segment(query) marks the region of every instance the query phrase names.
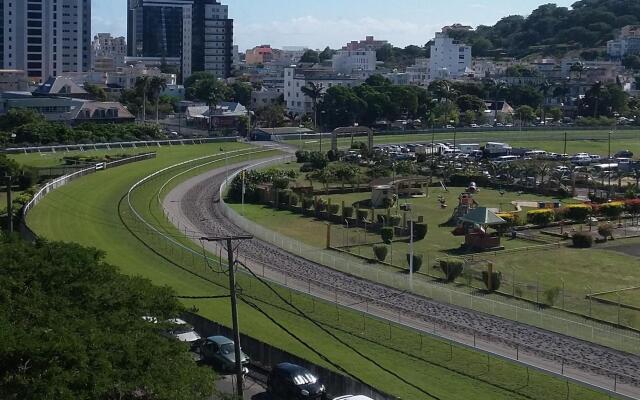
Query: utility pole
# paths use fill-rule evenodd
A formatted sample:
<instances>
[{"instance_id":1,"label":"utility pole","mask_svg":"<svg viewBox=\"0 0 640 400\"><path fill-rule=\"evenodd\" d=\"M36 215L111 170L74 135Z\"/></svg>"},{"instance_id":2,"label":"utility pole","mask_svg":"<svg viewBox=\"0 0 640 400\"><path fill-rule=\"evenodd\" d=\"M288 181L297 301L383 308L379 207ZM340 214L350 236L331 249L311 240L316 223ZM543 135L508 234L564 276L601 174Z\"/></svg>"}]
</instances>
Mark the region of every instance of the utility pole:
<instances>
[{"instance_id":1,"label":"utility pole","mask_svg":"<svg viewBox=\"0 0 640 400\"><path fill-rule=\"evenodd\" d=\"M8 223L7 226L9 235L13 233L13 218L12 195L12 175L6 175L7 183L6 191L7 195L7 219Z\"/></svg>"},{"instance_id":2,"label":"utility pole","mask_svg":"<svg viewBox=\"0 0 640 400\"><path fill-rule=\"evenodd\" d=\"M226 242L228 259L231 306L233 329L233 334L235 363L236 385L236 394L239 399L244 399L244 392L243 385L244 377L241 356L240 334L237 307L237 295L235 275L235 261L233 251L233 242L253 239L252 235L245 235L241 236L217 237L204 237L200 239L209 242Z\"/></svg>"}]
</instances>

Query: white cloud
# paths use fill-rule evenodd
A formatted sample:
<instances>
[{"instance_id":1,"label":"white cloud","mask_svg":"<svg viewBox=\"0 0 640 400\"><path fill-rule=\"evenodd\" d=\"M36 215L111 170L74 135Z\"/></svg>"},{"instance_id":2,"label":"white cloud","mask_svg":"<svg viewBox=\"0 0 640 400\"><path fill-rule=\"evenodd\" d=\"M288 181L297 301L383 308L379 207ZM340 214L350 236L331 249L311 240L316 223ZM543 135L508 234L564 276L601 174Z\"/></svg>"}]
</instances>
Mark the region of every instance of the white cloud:
<instances>
[{"instance_id":1,"label":"white cloud","mask_svg":"<svg viewBox=\"0 0 640 400\"><path fill-rule=\"evenodd\" d=\"M441 28L440 24L422 24L394 19L381 19L368 16L357 18L330 20L322 20L313 16L303 16L284 20L279 20L263 23L242 24L236 21L234 29L234 37L237 44L243 49L266 43L279 47L286 45L305 45L315 48L322 48L328 45L333 48L338 48L344 45L347 41L361 39L368 35L372 35L390 42L398 46L405 46L409 44L424 44L432 38L435 31Z\"/></svg>"}]
</instances>

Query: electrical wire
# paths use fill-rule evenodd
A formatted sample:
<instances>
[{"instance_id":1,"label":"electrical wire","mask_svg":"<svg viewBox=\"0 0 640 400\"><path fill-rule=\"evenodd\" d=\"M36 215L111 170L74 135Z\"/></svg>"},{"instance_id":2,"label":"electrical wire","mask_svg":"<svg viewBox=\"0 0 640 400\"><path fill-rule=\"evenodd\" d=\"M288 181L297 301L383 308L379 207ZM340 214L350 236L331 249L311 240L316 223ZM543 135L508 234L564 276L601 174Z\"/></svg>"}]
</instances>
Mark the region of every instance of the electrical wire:
<instances>
[{"instance_id":1,"label":"electrical wire","mask_svg":"<svg viewBox=\"0 0 640 400\"><path fill-rule=\"evenodd\" d=\"M406 379L395 372L385 367L378 362L363 353L351 345L347 343L314 319L308 316L306 313L290 302L285 298L267 282L256 274L250 269L240 262L235 262L243 267L256 279L264 285L282 301L297 312L299 316L300 316L307 320L338 342L354 352L381 370L394 377L405 384L430 397L436 400L441 400L439 397L410 382Z\"/></svg>"}]
</instances>

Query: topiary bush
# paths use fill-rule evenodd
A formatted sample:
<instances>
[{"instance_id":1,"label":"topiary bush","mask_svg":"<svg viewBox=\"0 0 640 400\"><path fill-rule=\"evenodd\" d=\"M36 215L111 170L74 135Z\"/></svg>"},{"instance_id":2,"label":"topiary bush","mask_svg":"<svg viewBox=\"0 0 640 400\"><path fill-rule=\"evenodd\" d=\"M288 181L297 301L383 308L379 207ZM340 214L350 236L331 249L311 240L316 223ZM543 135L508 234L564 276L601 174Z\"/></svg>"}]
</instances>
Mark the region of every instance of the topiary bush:
<instances>
[{"instance_id":1,"label":"topiary bush","mask_svg":"<svg viewBox=\"0 0 640 400\"><path fill-rule=\"evenodd\" d=\"M548 306L554 306L561 292L561 289L557 287L553 287L548 289L544 291L544 297Z\"/></svg>"},{"instance_id":2,"label":"topiary bush","mask_svg":"<svg viewBox=\"0 0 640 400\"><path fill-rule=\"evenodd\" d=\"M423 259L421 255L414 254L413 257L413 272L415 273L419 271L421 269L422 265ZM407 260L407 267L411 269L411 254L407 254L406 256Z\"/></svg>"},{"instance_id":3,"label":"topiary bush","mask_svg":"<svg viewBox=\"0 0 640 400\"><path fill-rule=\"evenodd\" d=\"M373 251L375 256L378 261L383 262L385 261L388 254L388 247L385 245L376 245L373 247Z\"/></svg>"},{"instance_id":4,"label":"topiary bush","mask_svg":"<svg viewBox=\"0 0 640 400\"><path fill-rule=\"evenodd\" d=\"M342 211L342 216L345 218L351 218L353 217L354 209L352 206L345 206Z\"/></svg>"},{"instance_id":5,"label":"topiary bush","mask_svg":"<svg viewBox=\"0 0 640 400\"><path fill-rule=\"evenodd\" d=\"M609 238L613 239L613 235L614 229L613 225L609 223L603 223L598 226L598 232L604 239L606 242Z\"/></svg>"},{"instance_id":6,"label":"topiary bush","mask_svg":"<svg viewBox=\"0 0 640 400\"><path fill-rule=\"evenodd\" d=\"M314 208L316 212L322 212L326 210L327 204L324 199L317 199L314 203Z\"/></svg>"},{"instance_id":7,"label":"topiary bush","mask_svg":"<svg viewBox=\"0 0 640 400\"><path fill-rule=\"evenodd\" d=\"M428 232L428 228L427 224L421 223L414 223L413 226L413 233L414 241L418 241L423 240L426 236Z\"/></svg>"},{"instance_id":8,"label":"topiary bush","mask_svg":"<svg viewBox=\"0 0 640 400\"><path fill-rule=\"evenodd\" d=\"M357 219L361 221L366 221L369 215L369 214L368 210L364 210L358 209L357 212Z\"/></svg>"},{"instance_id":9,"label":"topiary bush","mask_svg":"<svg viewBox=\"0 0 640 400\"><path fill-rule=\"evenodd\" d=\"M299 203L299 197L297 194L293 193L291 193L289 197L289 205L293 207L297 207Z\"/></svg>"},{"instance_id":10,"label":"topiary bush","mask_svg":"<svg viewBox=\"0 0 640 400\"><path fill-rule=\"evenodd\" d=\"M306 210L310 209L313 205L313 199L309 198L303 198L302 201L302 208Z\"/></svg>"},{"instance_id":11,"label":"topiary bush","mask_svg":"<svg viewBox=\"0 0 640 400\"><path fill-rule=\"evenodd\" d=\"M390 227L383 227L381 231L381 237L384 243L388 244L392 244L391 243L394 237L394 228Z\"/></svg>"},{"instance_id":12,"label":"topiary bush","mask_svg":"<svg viewBox=\"0 0 640 400\"><path fill-rule=\"evenodd\" d=\"M451 258L447 259L443 259L439 261L439 266L445 277L445 282L454 282L462 273L464 269L464 264L463 260L455 258Z\"/></svg>"},{"instance_id":13,"label":"topiary bush","mask_svg":"<svg viewBox=\"0 0 640 400\"><path fill-rule=\"evenodd\" d=\"M295 154L297 163L302 164L309 162L310 154L308 151L296 151L296 153Z\"/></svg>"},{"instance_id":14,"label":"topiary bush","mask_svg":"<svg viewBox=\"0 0 640 400\"><path fill-rule=\"evenodd\" d=\"M576 232L572 237L573 246L576 248L591 248L593 245L593 237L589 233L583 232Z\"/></svg>"},{"instance_id":15,"label":"topiary bush","mask_svg":"<svg viewBox=\"0 0 640 400\"><path fill-rule=\"evenodd\" d=\"M401 217L399 216L391 216L389 219L389 226L396 227L394 226L399 226L401 222Z\"/></svg>"},{"instance_id":16,"label":"topiary bush","mask_svg":"<svg viewBox=\"0 0 640 400\"><path fill-rule=\"evenodd\" d=\"M533 210L527 212L527 221L532 224L537 225L543 225L541 226L547 225L553 221L555 214L553 210L547 209L541 209L539 210Z\"/></svg>"},{"instance_id":17,"label":"topiary bush","mask_svg":"<svg viewBox=\"0 0 640 400\"><path fill-rule=\"evenodd\" d=\"M328 206L328 210L330 214L336 215L339 213L340 209L340 205L336 204L332 204Z\"/></svg>"},{"instance_id":18,"label":"topiary bush","mask_svg":"<svg viewBox=\"0 0 640 400\"><path fill-rule=\"evenodd\" d=\"M624 211L626 205L622 202L612 202L610 203L604 204L600 206L600 210L607 218L611 219L615 219L619 218Z\"/></svg>"},{"instance_id":19,"label":"topiary bush","mask_svg":"<svg viewBox=\"0 0 640 400\"><path fill-rule=\"evenodd\" d=\"M489 283L489 275L488 271L483 271L482 274L482 278L486 288L488 291L493 292L499 290L501 283L502 273L500 272L494 272L492 273L491 286Z\"/></svg>"}]
</instances>

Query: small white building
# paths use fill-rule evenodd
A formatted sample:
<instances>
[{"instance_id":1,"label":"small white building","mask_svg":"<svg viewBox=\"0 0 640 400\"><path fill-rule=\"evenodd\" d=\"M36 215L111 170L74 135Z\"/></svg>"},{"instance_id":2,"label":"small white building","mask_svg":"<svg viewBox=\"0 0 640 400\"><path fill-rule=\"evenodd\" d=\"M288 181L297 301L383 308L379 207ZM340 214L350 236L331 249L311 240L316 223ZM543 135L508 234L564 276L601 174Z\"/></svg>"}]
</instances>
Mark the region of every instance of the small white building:
<instances>
[{"instance_id":1,"label":"small white building","mask_svg":"<svg viewBox=\"0 0 640 400\"><path fill-rule=\"evenodd\" d=\"M313 100L303 93L302 88L307 86L311 83L322 88L322 91L325 92L332 87L337 86L341 86L354 87L363 83L364 81L363 77L354 77L350 75L340 74L328 69L310 68L300 68L293 66L285 68L284 73L284 95L285 105L288 111L300 115L312 114L313 110Z\"/></svg>"},{"instance_id":2,"label":"small white building","mask_svg":"<svg viewBox=\"0 0 640 400\"><path fill-rule=\"evenodd\" d=\"M92 71L97 71L101 72L112 71L125 66L125 59L127 52L127 48L126 39L123 37L114 37L109 33L98 33L94 38L92 45Z\"/></svg>"},{"instance_id":3,"label":"small white building","mask_svg":"<svg viewBox=\"0 0 640 400\"><path fill-rule=\"evenodd\" d=\"M428 81L430 70L430 59L426 58L417 58L414 65L407 67L406 72L408 76L409 85L424 86L428 85Z\"/></svg>"},{"instance_id":4,"label":"small white building","mask_svg":"<svg viewBox=\"0 0 640 400\"><path fill-rule=\"evenodd\" d=\"M335 72L346 74L351 74L355 72L372 72L376 70L377 56L375 51L369 50L340 50L332 57L332 67Z\"/></svg>"},{"instance_id":5,"label":"small white building","mask_svg":"<svg viewBox=\"0 0 640 400\"><path fill-rule=\"evenodd\" d=\"M441 32L436 34L434 43L431 47L430 70L428 81L431 81L444 78L450 78L455 79L465 75L469 71L471 71L472 56L471 47L461 42L449 37L447 33Z\"/></svg>"}]
</instances>

